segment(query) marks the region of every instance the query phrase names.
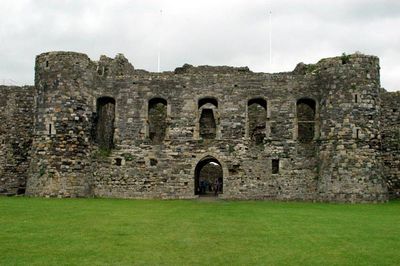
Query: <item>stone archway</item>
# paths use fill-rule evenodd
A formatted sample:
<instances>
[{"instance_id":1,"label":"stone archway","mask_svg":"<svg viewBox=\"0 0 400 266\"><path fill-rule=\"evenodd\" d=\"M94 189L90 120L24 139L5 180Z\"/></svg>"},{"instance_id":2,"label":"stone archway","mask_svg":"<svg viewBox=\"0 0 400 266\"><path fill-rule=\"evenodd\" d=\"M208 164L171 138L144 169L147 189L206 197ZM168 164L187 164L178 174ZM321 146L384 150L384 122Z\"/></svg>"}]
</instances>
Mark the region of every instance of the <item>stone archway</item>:
<instances>
[{"instance_id":1,"label":"stone archway","mask_svg":"<svg viewBox=\"0 0 400 266\"><path fill-rule=\"evenodd\" d=\"M195 170L194 195L203 196L216 196L223 193L223 170L220 162L215 158L211 156L206 156L197 163Z\"/></svg>"}]
</instances>

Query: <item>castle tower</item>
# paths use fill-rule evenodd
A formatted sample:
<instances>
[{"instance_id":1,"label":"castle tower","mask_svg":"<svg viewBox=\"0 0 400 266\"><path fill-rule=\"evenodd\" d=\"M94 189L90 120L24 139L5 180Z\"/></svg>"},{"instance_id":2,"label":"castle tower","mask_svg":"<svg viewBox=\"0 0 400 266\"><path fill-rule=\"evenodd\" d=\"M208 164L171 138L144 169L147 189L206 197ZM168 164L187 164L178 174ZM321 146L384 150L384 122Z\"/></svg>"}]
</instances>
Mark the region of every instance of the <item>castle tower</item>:
<instances>
[{"instance_id":1,"label":"castle tower","mask_svg":"<svg viewBox=\"0 0 400 266\"><path fill-rule=\"evenodd\" d=\"M87 71L93 67L90 59L84 54L68 52L50 52L37 56L35 67L35 86L37 90L36 109L32 155L27 190L28 195L73 197L80 196L87 196L91 195L90 164L90 147L92 111L87 103L91 102L88 87L89 82L92 78L93 71Z\"/></svg>"},{"instance_id":2,"label":"castle tower","mask_svg":"<svg viewBox=\"0 0 400 266\"><path fill-rule=\"evenodd\" d=\"M380 96L379 61L377 57L358 54L326 59L320 62L320 70L317 77L322 94L322 99L320 112L321 124L320 134L319 169L319 192L322 200L333 201L358 202L385 201L387 196L387 190L383 181L382 170L382 165L379 154L380 136L379 130L380 126Z\"/></svg>"}]
</instances>

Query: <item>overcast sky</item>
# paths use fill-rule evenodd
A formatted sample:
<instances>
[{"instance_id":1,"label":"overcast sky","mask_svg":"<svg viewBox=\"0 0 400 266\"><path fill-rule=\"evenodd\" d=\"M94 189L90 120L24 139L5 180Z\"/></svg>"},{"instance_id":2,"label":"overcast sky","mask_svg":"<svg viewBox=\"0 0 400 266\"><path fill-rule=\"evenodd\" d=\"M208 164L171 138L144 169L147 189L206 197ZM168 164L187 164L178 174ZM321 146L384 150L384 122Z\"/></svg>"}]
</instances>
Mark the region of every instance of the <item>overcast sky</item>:
<instances>
[{"instance_id":1,"label":"overcast sky","mask_svg":"<svg viewBox=\"0 0 400 266\"><path fill-rule=\"evenodd\" d=\"M271 72L292 71L298 62L315 63L321 58L341 55L344 52L348 54L356 51L379 56L381 64L381 84L388 90L400 90L400 0L337 0L333 1L313 0L302 1L290 0L231 0L227 1L207 0L109 0L0 0L0 83L33 84L34 74L34 59L36 55L44 52L58 50L76 51L88 54L92 60L97 60L103 54L113 57L118 53L123 53L136 68L156 71L159 38L161 43L161 70L172 70L186 63L197 65L218 65L247 66L252 70L258 72ZM272 66L269 62L269 11L272 11Z\"/></svg>"}]
</instances>

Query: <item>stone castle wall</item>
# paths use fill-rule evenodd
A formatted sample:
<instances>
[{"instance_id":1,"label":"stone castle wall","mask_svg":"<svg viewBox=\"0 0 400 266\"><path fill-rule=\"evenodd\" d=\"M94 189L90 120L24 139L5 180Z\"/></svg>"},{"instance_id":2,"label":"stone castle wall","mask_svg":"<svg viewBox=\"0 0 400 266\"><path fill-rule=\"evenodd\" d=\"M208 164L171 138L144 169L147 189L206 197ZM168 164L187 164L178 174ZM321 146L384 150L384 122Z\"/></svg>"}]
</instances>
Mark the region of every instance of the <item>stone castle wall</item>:
<instances>
[{"instance_id":1,"label":"stone castle wall","mask_svg":"<svg viewBox=\"0 0 400 266\"><path fill-rule=\"evenodd\" d=\"M386 179L390 197L395 198L400 198L400 103L400 92L390 92L382 91L381 96L382 113L381 120L382 125L381 132L382 137L381 152L383 164L384 175Z\"/></svg>"},{"instance_id":2,"label":"stone castle wall","mask_svg":"<svg viewBox=\"0 0 400 266\"><path fill-rule=\"evenodd\" d=\"M92 184L91 139L92 111L90 107L90 97L91 73L86 71L91 62L86 55L71 53L51 53L46 57L38 57L36 61L35 74L35 85L37 92L37 102L35 112L35 120L32 150L32 158L27 187L27 195L54 195L67 197L72 196L86 196L91 195Z\"/></svg>"},{"instance_id":3,"label":"stone castle wall","mask_svg":"<svg viewBox=\"0 0 400 266\"><path fill-rule=\"evenodd\" d=\"M385 172L393 179L397 173L393 170L383 171L383 160L391 161L389 154L382 160L380 136L385 107L381 107L378 57L355 55L325 59L314 65L299 64L293 72L272 74L254 73L244 68L199 66L184 65L173 72L152 73L136 69L120 54L113 59L102 56L99 61L92 61L84 54L65 52L49 52L36 58L34 119L30 166L27 172L27 195L68 197L87 196L138 198L197 198L199 168L211 160L222 167L223 191L222 198L239 199L317 200L346 202L385 201L388 195Z\"/></svg>"},{"instance_id":4,"label":"stone castle wall","mask_svg":"<svg viewBox=\"0 0 400 266\"><path fill-rule=\"evenodd\" d=\"M12 195L17 194L25 194L26 182L28 175L28 170L30 163L30 152L32 143L33 127L34 122L33 117L35 101L34 102L35 92L34 87L28 86L21 87L11 86L0 86L0 176L0 194Z\"/></svg>"},{"instance_id":5,"label":"stone castle wall","mask_svg":"<svg viewBox=\"0 0 400 266\"><path fill-rule=\"evenodd\" d=\"M353 201L368 201L372 199L383 200L388 196L382 173L382 165L379 155L380 136L379 132L381 114L379 96L380 87L379 74L379 62L377 57L358 56L347 58L336 58L336 62L332 60L324 60L320 62L321 66L319 87L323 92L320 117L321 126L319 162L320 160L320 176L321 180L319 187L322 197L328 200Z\"/></svg>"}]
</instances>

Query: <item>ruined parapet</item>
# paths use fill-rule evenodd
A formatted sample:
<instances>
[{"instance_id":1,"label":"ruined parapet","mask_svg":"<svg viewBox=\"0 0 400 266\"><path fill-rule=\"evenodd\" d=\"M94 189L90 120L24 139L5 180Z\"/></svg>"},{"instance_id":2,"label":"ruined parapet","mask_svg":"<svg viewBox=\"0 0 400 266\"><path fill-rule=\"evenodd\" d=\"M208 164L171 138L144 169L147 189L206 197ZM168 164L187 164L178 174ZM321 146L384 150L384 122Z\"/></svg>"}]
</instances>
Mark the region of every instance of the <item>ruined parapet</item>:
<instances>
[{"instance_id":1,"label":"ruined parapet","mask_svg":"<svg viewBox=\"0 0 400 266\"><path fill-rule=\"evenodd\" d=\"M35 101L34 102L35 92L34 87L30 86L16 87L18 86L0 86L0 176L0 194L13 195L25 193L26 183L30 161L30 153L33 134L33 121Z\"/></svg>"},{"instance_id":2,"label":"ruined parapet","mask_svg":"<svg viewBox=\"0 0 400 266\"><path fill-rule=\"evenodd\" d=\"M35 114L34 140L32 150L32 160L28 182L27 195L60 196L66 197L77 196L89 196L91 192L90 171L90 141L92 125L92 110L90 106L92 99L90 94L94 65L86 55L78 53L66 52L51 52L37 55L35 69L35 84L37 91L37 102Z\"/></svg>"},{"instance_id":3,"label":"ruined parapet","mask_svg":"<svg viewBox=\"0 0 400 266\"><path fill-rule=\"evenodd\" d=\"M382 90L381 95L381 133L382 141L381 150L385 180L387 184L389 192L389 196L392 198L400 198L400 103L400 92L389 92Z\"/></svg>"},{"instance_id":4,"label":"ruined parapet","mask_svg":"<svg viewBox=\"0 0 400 266\"><path fill-rule=\"evenodd\" d=\"M96 64L96 71L98 76L104 78L114 78L119 77L130 76L134 74L134 68L132 64L127 60L123 54L117 54L114 59L111 58L104 55L100 57L99 61L95 62Z\"/></svg>"},{"instance_id":5,"label":"ruined parapet","mask_svg":"<svg viewBox=\"0 0 400 266\"><path fill-rule=\"evenodd\" d=\"M380 138L380 98L379 61L377 57L358 54L321 60L317 65L318 69L317 76L322 95L320 116L321 120L319 159L319 192L322 200L354 202L371 201L385 201L387 197L387 192L382 173L382 165L379 154Z\"/></svg>"},{"instance_id":6,"label":"ruined parapet","mask_svg":"<svg viewBox=\"0 0 400 266\"><path fill-rule=\"evenodd\" d=\"M220 66L211 66L207 65L197 66L196 67L189 64L185 64L181 67L179 67L175 69L174 73L177 74L205 74L209 73L216 74L229 74L248 73L252 73L249 69L248 67L242 67Z\"/></svg>"}]
</instances>

